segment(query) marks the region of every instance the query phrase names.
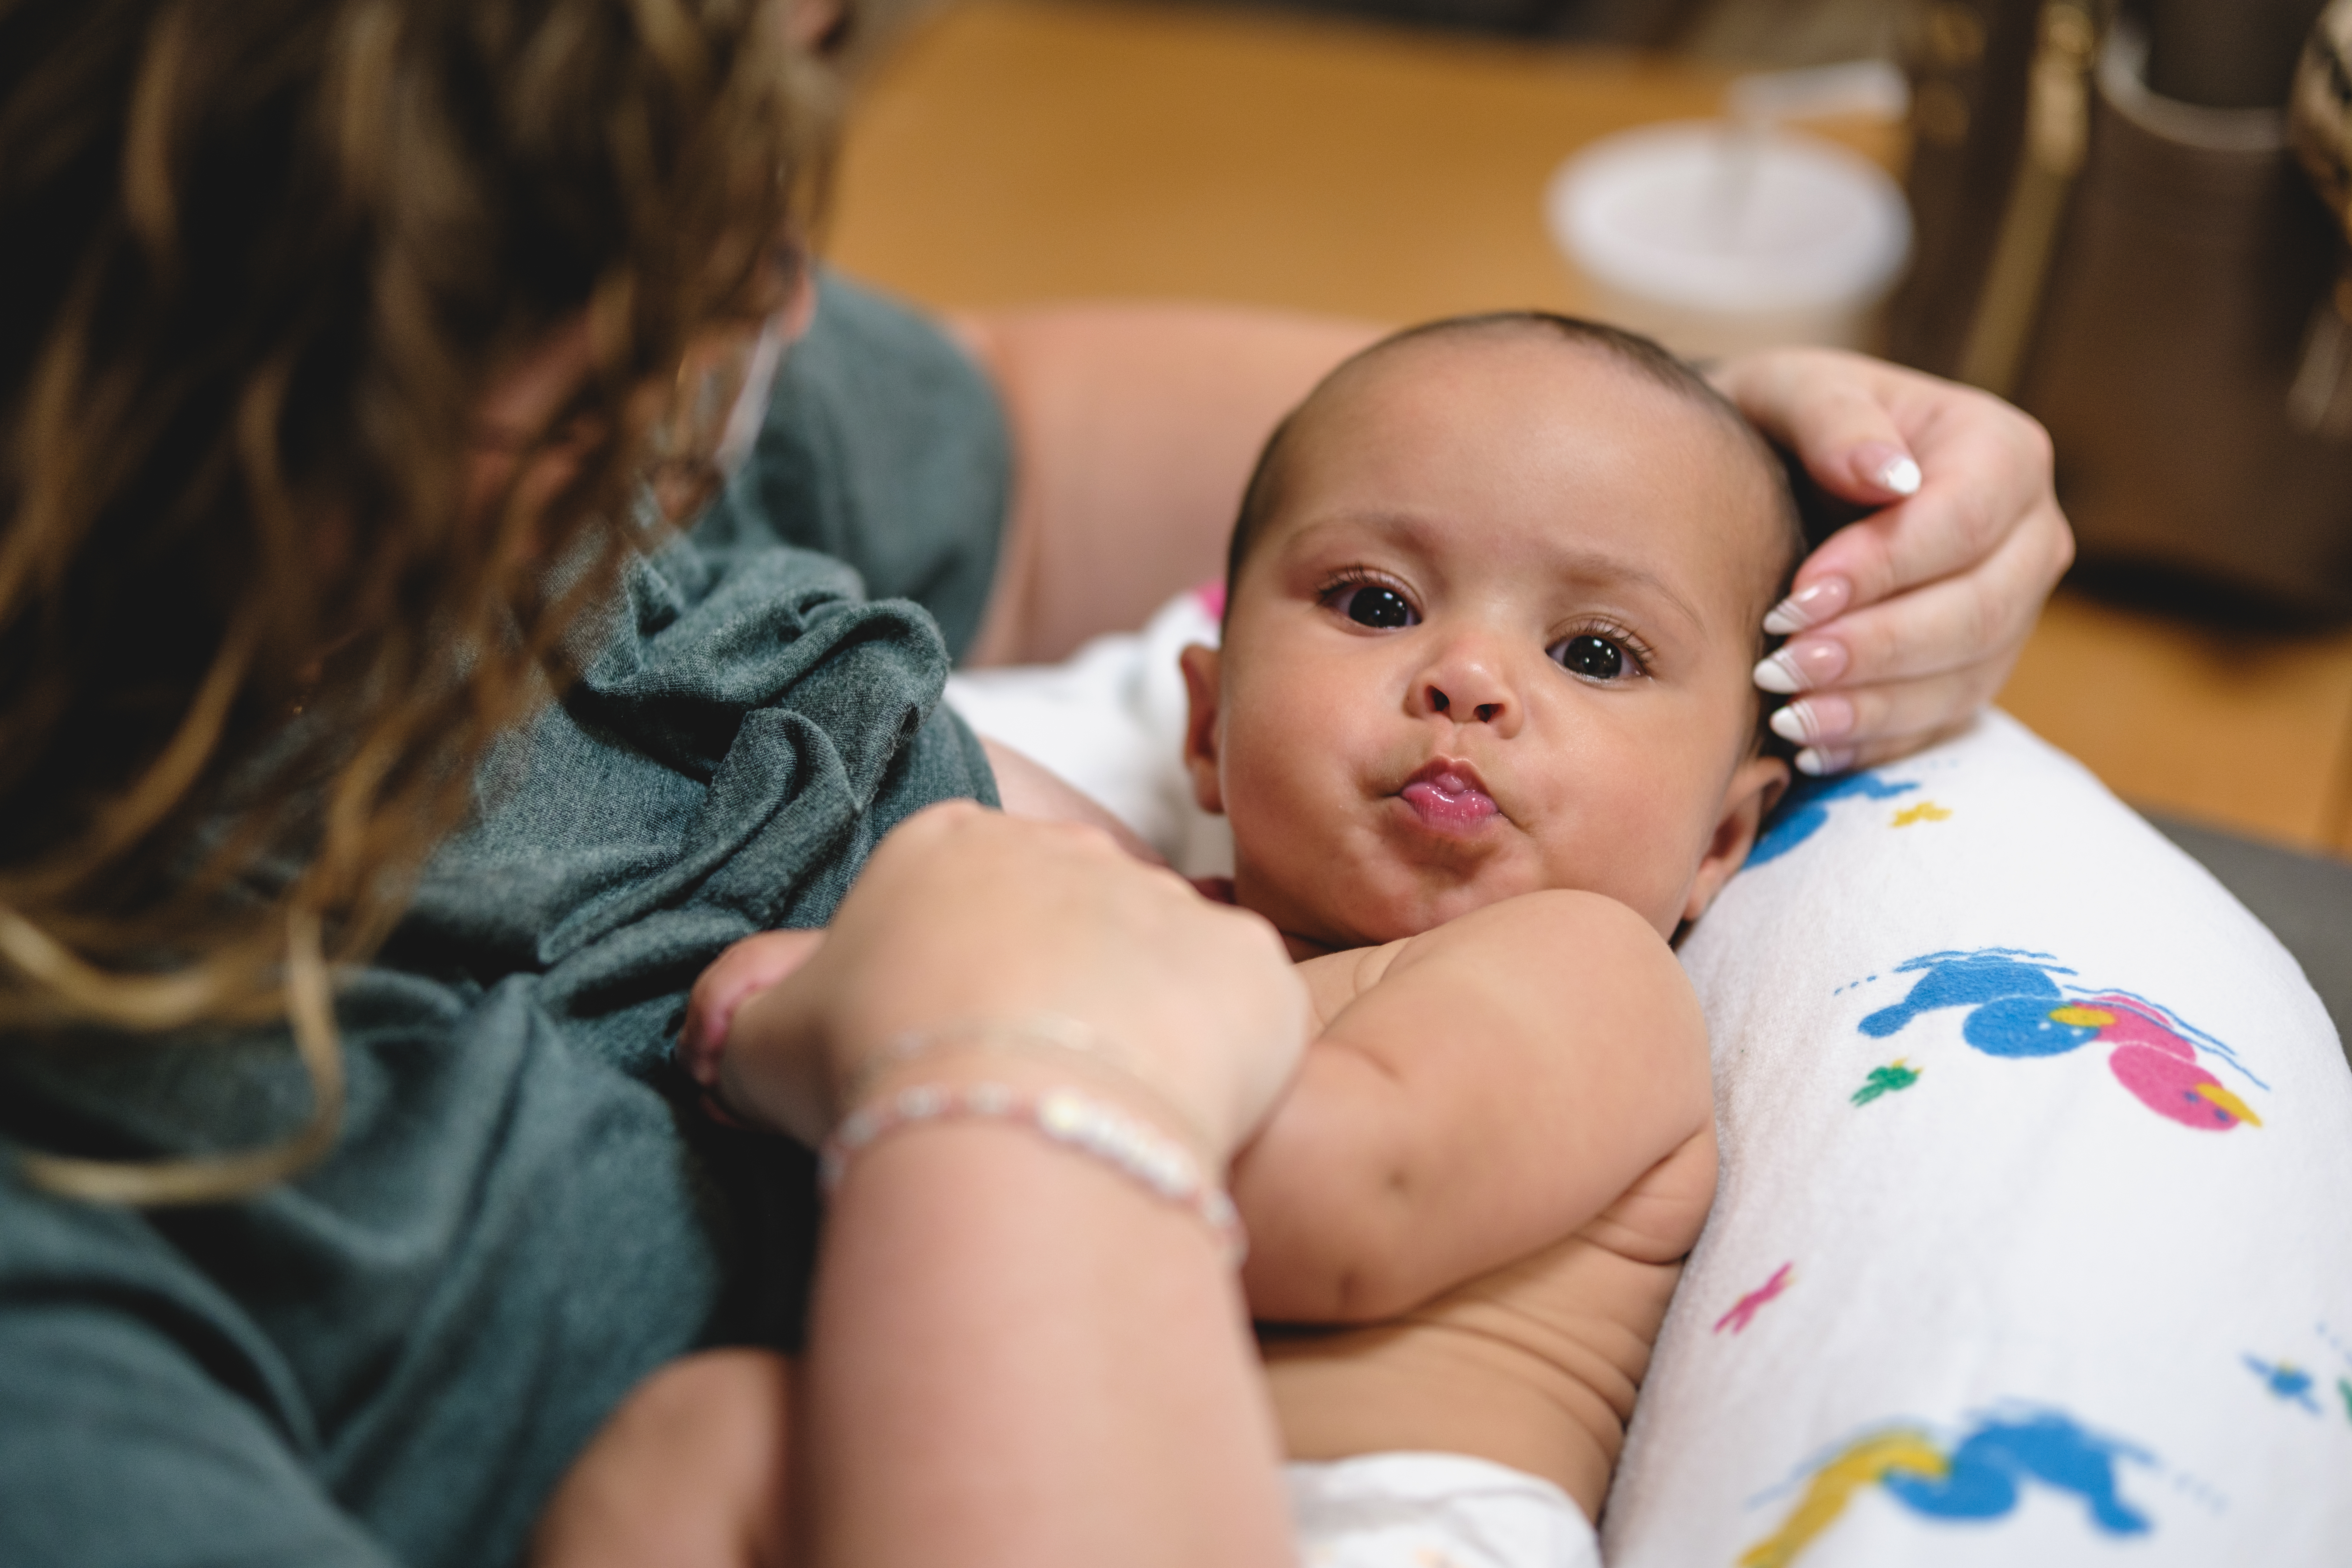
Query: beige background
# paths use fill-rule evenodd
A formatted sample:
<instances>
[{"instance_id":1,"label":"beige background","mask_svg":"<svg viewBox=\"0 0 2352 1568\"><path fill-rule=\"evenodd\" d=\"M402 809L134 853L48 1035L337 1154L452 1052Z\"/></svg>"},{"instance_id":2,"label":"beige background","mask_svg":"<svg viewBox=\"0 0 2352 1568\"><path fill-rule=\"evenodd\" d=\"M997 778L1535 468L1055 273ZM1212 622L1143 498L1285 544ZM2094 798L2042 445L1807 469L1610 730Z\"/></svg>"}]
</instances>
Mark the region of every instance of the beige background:
<instances>
[{"instance_id":1,"label":"beige background","mask_svg":"<svg viewBox=\"0 0 2352 1568\"><path fill-rule=\"evenodd\" d=\"M1294 307L1401 321L1467 310L1525 305L1579 310L1586 291L1543 235L1538 201L1549 173L1580 144L1635 122L1710 113L1729 70L1559 46L1504 43L1265 14L1056 0L968 0L936 12L880 52L854 100L826 247L846 269L937 307L993 306L1074 296L1173 296ZM2300 847L2352 855L2352 636L2265 637L2201 630L2062 594L2052 605L2001 701L2136 803ZM1890 128L1853 124L1816 127L1899 169L1904 138Z\"/></svg>"}]
</instances>

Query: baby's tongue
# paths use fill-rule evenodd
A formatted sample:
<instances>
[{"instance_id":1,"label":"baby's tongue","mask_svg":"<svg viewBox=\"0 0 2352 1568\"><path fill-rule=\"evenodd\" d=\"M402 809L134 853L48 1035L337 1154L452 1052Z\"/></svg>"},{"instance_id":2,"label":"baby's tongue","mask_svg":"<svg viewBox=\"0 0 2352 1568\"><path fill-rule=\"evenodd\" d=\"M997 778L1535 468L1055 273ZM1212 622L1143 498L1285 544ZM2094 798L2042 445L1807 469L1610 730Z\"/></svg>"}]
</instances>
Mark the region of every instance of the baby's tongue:
<instances>
[{"instance_id":1,"label":"baby's tongue","mask_svg":"<svg viewBox=\"0 0 2352 1568\"><path fill-rule=\"evenodd\" d=\"M1423 821L1433 826L1463 828L1475 826L1496 812L1494 801L1458 774L1448 771L1408 784L1400 795Z\"/></svg>"}]
</instances>

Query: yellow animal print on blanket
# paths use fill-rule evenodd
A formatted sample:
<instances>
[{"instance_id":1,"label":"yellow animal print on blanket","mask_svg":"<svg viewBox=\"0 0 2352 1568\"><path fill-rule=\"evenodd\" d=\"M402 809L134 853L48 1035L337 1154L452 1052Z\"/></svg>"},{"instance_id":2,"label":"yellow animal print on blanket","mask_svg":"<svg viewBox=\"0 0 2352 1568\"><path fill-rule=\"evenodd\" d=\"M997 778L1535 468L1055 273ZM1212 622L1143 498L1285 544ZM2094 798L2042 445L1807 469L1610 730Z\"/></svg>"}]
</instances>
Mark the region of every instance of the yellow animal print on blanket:
<instances>
[{"instance_id":1,"label":"yellow animal print on blanket","mask_svg":"<svg viewBox=\"0 0 2352 1568\"><path fill-rule=\"evenodd\" d=\"M1949 1473L1949 1461L1923 1433L1905 1428L1876 1435L1854 1445L1813 1475L1804 1497L1775 1534L1753 1545L1738 1560L1738 1568L1784 1568L1820 1533L1836 1521L1855 1492L1878 1483L1889 1471L1904 1471L1937 1480Z\"/></svg>"}]
</instances>

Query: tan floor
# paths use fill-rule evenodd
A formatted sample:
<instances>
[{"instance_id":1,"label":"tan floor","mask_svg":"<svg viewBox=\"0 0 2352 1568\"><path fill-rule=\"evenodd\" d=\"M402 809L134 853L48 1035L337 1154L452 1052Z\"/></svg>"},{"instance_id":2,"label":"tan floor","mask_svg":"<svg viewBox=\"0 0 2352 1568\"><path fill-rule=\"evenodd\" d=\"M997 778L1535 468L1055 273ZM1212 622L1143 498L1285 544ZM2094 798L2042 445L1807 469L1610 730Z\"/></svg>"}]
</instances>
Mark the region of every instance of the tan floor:
<instances>
[{"instance_id":1,"label":"tan floor","mask_svg":"<svg viewBox=\"0 0 2352 1568\"><path fill-rule=\"evenodd\" d=\"M848 131L827 248L848 269L939 307L983 307L1074 296L1176 296L1295 307L1397 321L1517 304L1578 310L1587 290L1543 235L1538 199L1549 173L1580 144L1635 122L1709 113L1727 76L1722 68L1246 13L1038 0L967 0L914 30L864 85ZM2002 701L2134 801L2292 844L2352 854L2352 635L2299 640L2223 637L2063 595L2050 608ZM1900 136L1870 126L1823 127L1889 163L1901 157Z\"/></svg>"}]
</instances>

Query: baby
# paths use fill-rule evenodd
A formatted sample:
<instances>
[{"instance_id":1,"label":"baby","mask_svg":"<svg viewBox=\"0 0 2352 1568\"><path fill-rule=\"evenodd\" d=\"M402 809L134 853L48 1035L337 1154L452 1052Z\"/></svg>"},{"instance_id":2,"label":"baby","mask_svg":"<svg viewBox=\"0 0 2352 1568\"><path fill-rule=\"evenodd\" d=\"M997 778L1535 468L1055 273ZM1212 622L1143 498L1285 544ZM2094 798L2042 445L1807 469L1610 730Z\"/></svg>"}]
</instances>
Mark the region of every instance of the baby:
<instances>
[{"instance_id":1,"label":"baby","mask_svg":"<svg viewBox=\"0 0 2352 1568\"><path fill-rule=\"evenodd\" d=\"M1441 322L1391 337L1334 372L1274 436L1251 484L1231 548L1223 648L1188 648L1186 762L1199 805L1229 818L1235 849L1233 899L1276 924L1308 980L1321 1030L1289 1095L1234 1170L1234 1194L1255 1241L1244 1284L1262 1321L1360 1327L1265 1332L1267 1374L1292 1460L1292 1496L1309 1562L1598 1562L1591 1531L1670 1290L1710 1205L1716 1172L1705 1026L1667 942L1738 870L1786 769L1760 747L1750 672L1764 616L1803 549L1780 465L1736 412L1687 368L1644 340L1560 318L1517 313Z\"/></svg>"},{"instance_id":2,"label":"baby","mask_svg":"<svg viewBox=\"0 0 2352 1568\"><path fill-rule=\"evenodd\" d=\"M1709 1207L1717 1171L1705 1024L1668 943L1738 869L1787 770L1761 747L1750 671L1764 616L1803 549L1780 465L1738 414L1685 365L1643 339L1564 318L1522 313L1446 321L1392 336L1334 371L1274 435L1249 488L1231 547L1223 647L1184 652L1191 711L1183 754L1200 805L1229 817L1236 854L1231 897L1279 928L1313 994L1319 1034L1285 1101L1234 1169L1233 1193L1253 1242L1244 1279L1287 1449L1301 1546L1310 1563L1597 1564L1596 1518L1669 1293ZM686 1056L706 1083L717 1064L708 1043ZM816 934L776 934L778 954Z\"/></svg>"}]
</instances>

